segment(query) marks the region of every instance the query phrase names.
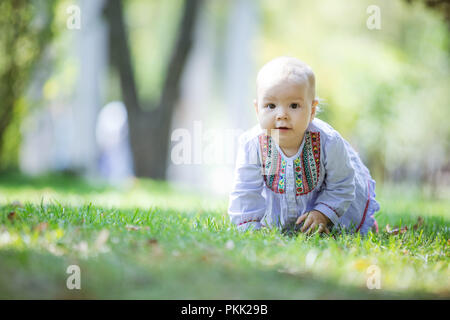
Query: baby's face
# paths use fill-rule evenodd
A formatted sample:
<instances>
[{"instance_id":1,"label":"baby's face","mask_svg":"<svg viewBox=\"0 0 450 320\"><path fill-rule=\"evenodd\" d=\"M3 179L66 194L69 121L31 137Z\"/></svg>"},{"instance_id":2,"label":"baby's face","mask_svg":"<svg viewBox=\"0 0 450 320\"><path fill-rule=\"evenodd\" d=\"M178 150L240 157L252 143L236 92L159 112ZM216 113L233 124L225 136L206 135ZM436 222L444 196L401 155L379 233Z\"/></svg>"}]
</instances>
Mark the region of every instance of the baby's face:
<instances>
[{"instance_id":1,"label":"baby's face","mask_svg":"<svg viewBox=\"0 0 450 320\"><path fill-rule=\"evenodd\" d=\"M305 132L309 124L314 118L317 101L312 97L307 79L295 79L283 77L284 78L263 80L258 83L258 96L255 102L255 107L260 125L264 129L268 129L268 133L275 137L280 147L291 150L298 149Z\"/></svg>"}]
</instances>

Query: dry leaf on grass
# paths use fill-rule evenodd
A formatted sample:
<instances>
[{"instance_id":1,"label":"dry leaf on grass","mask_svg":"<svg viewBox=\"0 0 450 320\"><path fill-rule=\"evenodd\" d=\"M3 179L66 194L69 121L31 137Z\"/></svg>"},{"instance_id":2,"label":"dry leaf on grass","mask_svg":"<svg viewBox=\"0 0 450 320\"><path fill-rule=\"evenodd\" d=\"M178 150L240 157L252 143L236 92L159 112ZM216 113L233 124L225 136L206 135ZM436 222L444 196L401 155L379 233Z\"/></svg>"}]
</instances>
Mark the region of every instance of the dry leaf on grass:
<instances>
[{"instance_id":1,"label":"dry leaf on grass","mask_svg":"<svg viewBox=\"0 0 450 320\"><path fill-rule=\"evenodd\" d=\"M139 226L131 225L126 225L125 228L130 231L135 231L140 230L140 227Z\"/></svg>"},{"instance_id":2,"label":"dry leaf on grass","mask_svg":"<svg viewBox=\"0 0 450 320\"><path fill-rule=\"evenodd\" d=\"M419 215L417 222L413 227L414 230L416 230L423 225L424 221L424 219L420 216Z\"/></svg>"},{"instance_id":3,"label":"dry leaf on grass","mask_svg":"<svg viewBox=\"0 0 450 320\"><path fill-rule=\"evenodd\" d=\"M32 229L39 232L41 232L45 231L48 227L48 223L46 222L42 222L38 224Z\"/></svg>"},{"instance_id":4,"label":"dry leaf on grass","mask_svg":"<svg viewBox=\"0 0 450 320\"><path fill-rule=\"evenodd\" d=\"M385 229L387 233L392 235L396 235L400 233L401 234L405 233L408 229L408 227L406 226L400 228L398 227L394 227L392 230L389 224L387 224Z\"/></svg>"},{"instance_id":5,"label":"dry leaf on grass","mask_svg":"<svg viewBox=\"0 0 450 320\"><path fill-rule=\"evenodd\" d=\"M10 211L12 212L9 212L7 217L9 221L13 222L14 221L18 218L18 216L16 212L14 211Z\"/></svg>"}]
</instances>

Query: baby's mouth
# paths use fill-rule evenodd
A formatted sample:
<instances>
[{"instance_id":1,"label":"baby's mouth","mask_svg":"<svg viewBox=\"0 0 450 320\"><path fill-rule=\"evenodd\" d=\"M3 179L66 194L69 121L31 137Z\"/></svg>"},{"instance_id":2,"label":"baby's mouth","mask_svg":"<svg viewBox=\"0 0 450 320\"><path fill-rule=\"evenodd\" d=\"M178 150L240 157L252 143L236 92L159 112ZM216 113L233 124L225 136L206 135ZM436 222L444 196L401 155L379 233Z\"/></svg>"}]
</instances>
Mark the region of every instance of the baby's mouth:
<instances>
[{"instance_id":1,"label":"baby's mouth","mask_svg":"<svg viewBox=\"0 0 450 320\"><path fill-rule=\"evenodd\" d=\"M282 131L285 131L291 129L289 128L284 126L280 126L275 128L278 129Z\"/></svg>"}]
</instances>

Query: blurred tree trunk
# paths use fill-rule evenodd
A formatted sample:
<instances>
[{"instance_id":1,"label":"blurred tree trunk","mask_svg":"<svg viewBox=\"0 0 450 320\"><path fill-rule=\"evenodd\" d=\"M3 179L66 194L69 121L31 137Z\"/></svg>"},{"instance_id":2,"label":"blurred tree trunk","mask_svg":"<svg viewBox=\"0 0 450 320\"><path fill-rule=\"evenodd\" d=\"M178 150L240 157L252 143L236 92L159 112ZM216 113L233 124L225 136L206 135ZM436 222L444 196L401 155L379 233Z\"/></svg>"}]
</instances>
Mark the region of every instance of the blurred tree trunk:
<instances>
[{"instance_id":1,"label":"blurred tree trunk","mask_svg":"<svg viewBox=\"0 0 450 320\"><path fill-rule=\"evenodd\" d=\"M5 150L5 135L12 123L20 123L18 117L24 114L24 102L19 100L23 95L34 66L39 59L46 45L51 39L53 35L51 27L53 19L54 0L44 2L39 5L26 0L1 0L0 5L0 28L1 32L0 43L0 116L0 169L12 165L11 159L16 159L20 136L18 124L13 136L16 141L8 143L9 150ZM41 18L41 23L33 25L33 21ZM13 155L6 153L14 153Z\"/></svg>"},{"instance_id":2,"label":"blurred tree trunk","mask_svg":"<svg viewBox=\"0 0 450 320\"><path fill-rule=\"evenodd\" d=\"M165 179L167 166L171 119L179 94L180 81L193 40L195 22L198 15L201 0L185 0L182 17L179 25L174 46L172 51L172 55L166 68L165 78L160 99L150 111L145 111L140 105L133 69L131 61L126 29L124 22L123 8L120 0L109 0L106 6L105 12L109 26L111 63L118 71L120 79L123 100L127 108L130 134L130 142L133 155L135 175L161 179Z\"/></svg>"}]
</instances>

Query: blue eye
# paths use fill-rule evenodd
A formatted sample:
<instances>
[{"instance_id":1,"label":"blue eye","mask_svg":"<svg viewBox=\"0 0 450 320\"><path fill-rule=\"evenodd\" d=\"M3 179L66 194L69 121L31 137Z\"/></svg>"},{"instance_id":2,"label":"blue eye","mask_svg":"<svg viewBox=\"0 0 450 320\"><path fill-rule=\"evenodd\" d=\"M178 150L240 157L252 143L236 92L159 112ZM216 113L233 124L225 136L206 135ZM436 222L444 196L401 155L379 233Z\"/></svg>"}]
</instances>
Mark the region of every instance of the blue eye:
<instances>
[{"instance_id":1,"label":"blue eye","mask_svg":"<svg viewBox=\"0 0 450 320\"><path fill-rule=\"evenodd\" d=\"M271 104L269 104L265 106L271 109L274 109L276 107L275 104L269 103Z\"/></svg>"},{"instance_id":2,"label":"blue eye","mask_svg":"<svg viewBox=\"0 0 450 320\"><path fill-rule=\"evenodd\" d=\"M300 104L295 103L293 103L289 106L294 109L301 107L298 105Z\"/></svg>"}]
</instances>

